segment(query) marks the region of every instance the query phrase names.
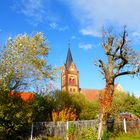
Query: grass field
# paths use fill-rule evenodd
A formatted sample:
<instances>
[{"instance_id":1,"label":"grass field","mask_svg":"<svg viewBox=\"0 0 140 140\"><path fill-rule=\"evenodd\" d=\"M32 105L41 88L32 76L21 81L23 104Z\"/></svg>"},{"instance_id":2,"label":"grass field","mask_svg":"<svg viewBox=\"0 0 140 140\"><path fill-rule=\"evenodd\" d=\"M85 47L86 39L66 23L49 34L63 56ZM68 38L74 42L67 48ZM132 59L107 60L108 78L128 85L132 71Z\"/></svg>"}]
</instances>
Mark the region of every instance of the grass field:
<instances>
[{"instance_id":1,"label":"grass field","mask_svg":"<svg viewBox=\"0 0 140 140\"><path fill-rule=\"evenodd\" d=\"M110 138L109 140L140 140L140 132L137 132L135 133L121 134L119 136Z\"/></svg>"}]
</instances>

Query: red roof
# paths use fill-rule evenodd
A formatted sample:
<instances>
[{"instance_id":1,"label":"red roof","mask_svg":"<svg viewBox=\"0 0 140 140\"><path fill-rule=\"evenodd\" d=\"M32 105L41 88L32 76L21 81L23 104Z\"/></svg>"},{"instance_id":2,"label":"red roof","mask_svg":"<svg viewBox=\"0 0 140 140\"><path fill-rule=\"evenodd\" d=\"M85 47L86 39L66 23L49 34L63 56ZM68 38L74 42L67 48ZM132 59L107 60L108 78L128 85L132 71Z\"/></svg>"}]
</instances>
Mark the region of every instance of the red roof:
<instances>
[{"instance_id":1,"label":"red roof","mask_svg":"<svg viewBox=\"0 0 140 140\"><path fill-rule=\"evenodd\" d=\"M91 101L95 100L99 98L100 90L92 89L81 89L81 94L82 94L90 101Z\"/></svg>"},{"instance_id":2,"label":"red roof","mask_svg":"<svg viewBox=\"0 0 140 140\"><path fill-rule=\"evenodd\" d=\"M12 91L10 95L12 95L16 94L16 96L22 97L20 98L24 101L28 101L34 98L35 97L35 93L31 92L18 92L14 93Z\"/></svg>"},{"instance_id":3,"label":"red roof","mask_svg":"<svg viewBox=\"0 0 140 140\"><path fill-rule=\"evenodd\" d=\"M93 101L99 98L100 93L101 95L101 90L93 89L81 89L80 93L84 95L89 101ZM125 92L125 91L121 86L120 84L115 84L114 87L114 89L120 91Z\"/></svg>"}]
</instances>

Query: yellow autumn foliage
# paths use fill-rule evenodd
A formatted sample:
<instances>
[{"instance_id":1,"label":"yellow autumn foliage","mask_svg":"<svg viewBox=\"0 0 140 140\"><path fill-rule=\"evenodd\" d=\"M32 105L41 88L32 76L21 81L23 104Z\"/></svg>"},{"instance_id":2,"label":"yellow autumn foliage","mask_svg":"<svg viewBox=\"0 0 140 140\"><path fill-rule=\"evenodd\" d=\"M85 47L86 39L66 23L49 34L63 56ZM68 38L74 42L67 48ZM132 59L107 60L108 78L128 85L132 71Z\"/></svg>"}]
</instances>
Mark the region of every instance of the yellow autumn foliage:
<instances>
[{"instance_id":1,"label":"yellow autumn foliage","mask_svg":"<svg viewBox=\"0 0 140 140\"><path fill-rule=\"evenodd\" d=\"M76 120L77 116L75 110L74 110L71 108L66 108L62 109L62 110L58 112L54 111L52 113L52 117L54 122L59 121L72 121Z\"/></svg>"}]
</instances>

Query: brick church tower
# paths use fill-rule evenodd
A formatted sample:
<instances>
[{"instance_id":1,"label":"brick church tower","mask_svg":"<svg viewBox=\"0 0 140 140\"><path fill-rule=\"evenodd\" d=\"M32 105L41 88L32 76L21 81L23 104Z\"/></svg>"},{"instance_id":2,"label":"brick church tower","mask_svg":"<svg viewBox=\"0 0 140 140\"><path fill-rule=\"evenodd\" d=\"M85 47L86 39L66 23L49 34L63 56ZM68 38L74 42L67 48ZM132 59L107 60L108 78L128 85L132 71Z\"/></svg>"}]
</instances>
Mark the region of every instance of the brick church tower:
<instances>
[{"instance_id":1,"label":"brick church tower","mask_svg":"<svg viewBox=\"0 0 140 140\"><path fill-rule=\"evenodd\" d=\"M75 93L77 92L78 94L79 90L79 72L76 67L74 63L73 64L73 60L70 48L68 50L66 62L63 66L62 70L61 79L61 90L64 91L68 91L70 93Z\"/></svg>"}]
</instances>

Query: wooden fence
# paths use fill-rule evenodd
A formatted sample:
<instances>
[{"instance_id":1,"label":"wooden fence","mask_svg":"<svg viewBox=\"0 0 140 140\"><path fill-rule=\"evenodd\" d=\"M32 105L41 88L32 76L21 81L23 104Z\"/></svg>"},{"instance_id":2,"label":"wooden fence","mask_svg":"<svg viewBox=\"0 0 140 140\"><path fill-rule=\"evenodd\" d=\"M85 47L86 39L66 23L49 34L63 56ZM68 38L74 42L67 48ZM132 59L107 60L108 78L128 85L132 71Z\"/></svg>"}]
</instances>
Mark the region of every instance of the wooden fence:
<instances>
[{"instance_id":1,"label":"wooden fence","mask_svg":"<svg viewBox=\"0 0 140 140\"><path fill-rule=\"evenodd\" d=\"M33 137L40 136L38 135L45 136L50 136L63 137L61 138L66 139L66 133L69 128L70 128L71 124L73 124L75 125L77 134L80 133L83 128L91 128L96 132L97 132L98 126L99 121L97 120L84 120L80 121L76 121L60 122L37 122L33 123ZM124 122L122 121L117 122L109 121L108 124L109 129L113 130L114 132L123 131L124 131ZM139 129L140 131L140 120L138 119L139 120L127 121L126 122L126 128L127 132L129 131L133 131L135 129Z\"/></svg>"},{"instance_id":2,"label":"wooden fence","mask_svg":"<svg viewBox=\"0 0 140 140\"><path fill-rule=\"evenodd\" d=\"M39 135L48 136L56 136L66 138L66 132L67 132L71 125L71 124L75 125L75 127L78 134L82 129L83 128L93 128L91 129L95 130L97 129L98 121L96 120L84 120L82 121L76 121L60 122L37 122L33 123L33 137L35 137Z\"/></svg>"}]
</instances>

